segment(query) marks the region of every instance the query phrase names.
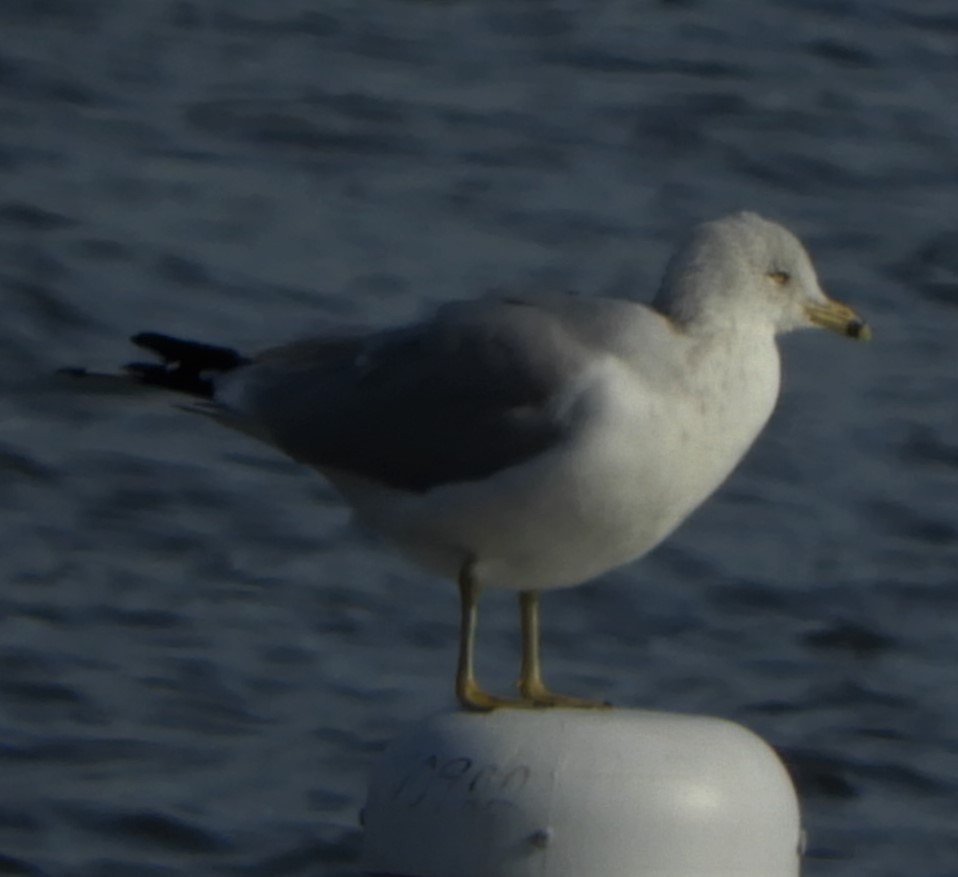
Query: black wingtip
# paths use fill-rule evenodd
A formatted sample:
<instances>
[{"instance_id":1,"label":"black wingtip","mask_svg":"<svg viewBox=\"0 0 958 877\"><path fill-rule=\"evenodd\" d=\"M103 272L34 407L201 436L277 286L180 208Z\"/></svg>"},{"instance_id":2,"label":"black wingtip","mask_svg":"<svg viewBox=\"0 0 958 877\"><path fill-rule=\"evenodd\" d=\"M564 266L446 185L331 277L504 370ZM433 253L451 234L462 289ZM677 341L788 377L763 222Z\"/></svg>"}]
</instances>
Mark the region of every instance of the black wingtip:
<instances>
[{"instance_id":1,"label":"black wingtip","mask_svg":"<svg viewBox=\"0 0 958 877\"><path fill-rule=\"evenodd\" d=\"M176 363L190 368L217 371L228 371L245 364L250 361L232 348L194 341L154 332L143 332L133 335L130 340L133 344L156 354L167 363Z\"/></svg>"},{"instance_id":2,"label":"black wingtip","mask_svg":"<svg viewBox=\"0 0 958 877\"><path fill-rule=\"evenodd\" d=\"M135 362L125 365L125 370L141 383L164 388L203 398L211 398L214 390L211 374L228 372L248 363L248 359L230 348L182 339L156 332L142 332L134 335L130 339L133 344L157 355L163 360L162 364Z\"/></svg>"}]
</instances>

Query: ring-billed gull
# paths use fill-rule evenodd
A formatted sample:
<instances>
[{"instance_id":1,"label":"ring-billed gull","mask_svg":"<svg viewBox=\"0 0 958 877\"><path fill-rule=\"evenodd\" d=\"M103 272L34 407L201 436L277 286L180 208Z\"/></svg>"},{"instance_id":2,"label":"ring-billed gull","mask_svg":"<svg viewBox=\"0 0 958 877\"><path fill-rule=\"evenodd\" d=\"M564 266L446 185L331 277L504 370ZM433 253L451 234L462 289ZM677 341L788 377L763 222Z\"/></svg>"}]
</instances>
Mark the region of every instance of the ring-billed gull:
<instances>
[{"instance_id":1,"label":"ring-billed gull","mask_svg":"<svg viewBox=\"0 0 958 877\"><path fill-rule=\"evenodd\" d=\"M740 213L698 226L669 262L661 288L650 306L627 300L566 295L504 298L446 305L425 322L385 331L318 338L280 347L248 359L227 349L145 332L131 340L161 357L162 364L134 363L126 368L138 381L200 396L193 409L272 445L325 475L366 525L383 534L415 561L459 583L461 611L456 693L463 707L482 710L502 706L594 706L602 703L550 693L540 673L538 596L541 591L579 584L639 557L655 546L724 481L766 424L780 391L777 334L816 325L864 340L871 330L852 310L824 295L804 246L787 229L751 213ZM518 700L490 695L477 685L473 665L479 591L488 586L518 591L522 642Z\"/></svg>"}]
</instances>

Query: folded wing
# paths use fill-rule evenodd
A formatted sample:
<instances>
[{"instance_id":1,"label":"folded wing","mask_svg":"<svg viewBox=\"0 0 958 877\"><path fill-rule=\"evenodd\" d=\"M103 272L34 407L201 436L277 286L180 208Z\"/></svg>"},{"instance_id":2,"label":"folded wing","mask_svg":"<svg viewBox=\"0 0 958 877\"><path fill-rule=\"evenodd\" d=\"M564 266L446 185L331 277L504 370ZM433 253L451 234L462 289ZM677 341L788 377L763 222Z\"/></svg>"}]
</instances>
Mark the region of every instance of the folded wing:
<instances>
[{"instance_id":1,"label":"folded wing","mask_svg":"<svg viewBox=\"0 0 958 877\"><path fill-rule=\"evenodd\" d=\"M238 427L256 433L299 461L319 469L344 472L399 489L422 492L446 483L475 480L522 462L563 440L571 428L570 403L587 354L570 323L545 307L519 301L469 303L447 307L425 324L368 336L310 341L266 351L250 365L226 376L214 397Z\"/></svg>"}]
</instances>

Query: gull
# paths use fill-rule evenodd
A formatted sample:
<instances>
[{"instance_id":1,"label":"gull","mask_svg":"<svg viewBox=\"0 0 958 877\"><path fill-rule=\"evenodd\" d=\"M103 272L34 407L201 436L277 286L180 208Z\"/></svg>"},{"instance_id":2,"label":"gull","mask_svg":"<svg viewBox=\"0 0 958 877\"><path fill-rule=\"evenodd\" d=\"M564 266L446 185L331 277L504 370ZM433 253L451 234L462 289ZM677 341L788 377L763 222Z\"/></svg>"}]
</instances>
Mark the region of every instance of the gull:
<instances>
[{"instance_id":1,"label":"gull","mask_svg":"<svg viewBox=\"0 0 958 877\"><path fill-rule=\"evenodd\" d=\"M150 332L131 339L161 360L126 365L126 375L140 383L197 397L190 409L267 443L325 476L354 512L355 517L424 568L459 583L460 623L455 691L462 708L607 706L606 701L555 694L543 683L539 642L539 594L583 583L647 554L724 482L768 421L781 389L777 335L815 325L864 341L870 327L851 309L825 295L803 244L787 228L745 211L696 226L670 260L651 305L625 299L562 294L489 298L446 304L422 322L374 332L350 332L298 341L248 357L226 348ZM518 697L496 696L479 687L474 668L478 598L484 587L517 591L521 634Z\"/></svg>"}]
</instances>

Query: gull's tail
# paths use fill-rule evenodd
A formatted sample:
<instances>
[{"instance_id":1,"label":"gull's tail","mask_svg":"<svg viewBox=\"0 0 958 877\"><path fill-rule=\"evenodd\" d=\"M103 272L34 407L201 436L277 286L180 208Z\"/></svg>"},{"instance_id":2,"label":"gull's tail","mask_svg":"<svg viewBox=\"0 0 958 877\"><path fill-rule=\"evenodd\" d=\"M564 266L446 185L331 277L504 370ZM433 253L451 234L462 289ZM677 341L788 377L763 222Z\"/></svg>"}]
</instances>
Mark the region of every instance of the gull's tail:
<instances>
[{"instance_id":1,"label":"gull's tail","mask_svg":"<svg viewBox=\"0 0 958 877\"><path fill-rule=\"evenodd\" d=\"M137 346L156 354L162 361L158 363L146 362L133 362L124 366L124 375L95 373L82 368L62 369L62 373L78 378L91 379L96 383L108 382L129 384L131 378L137 384L169 390L204 399L212 399L215 377L247 364L250 360L230 348L181 339L159 333L145 332L133 336L130 340Z\"/></svg>"}]
</instances>

